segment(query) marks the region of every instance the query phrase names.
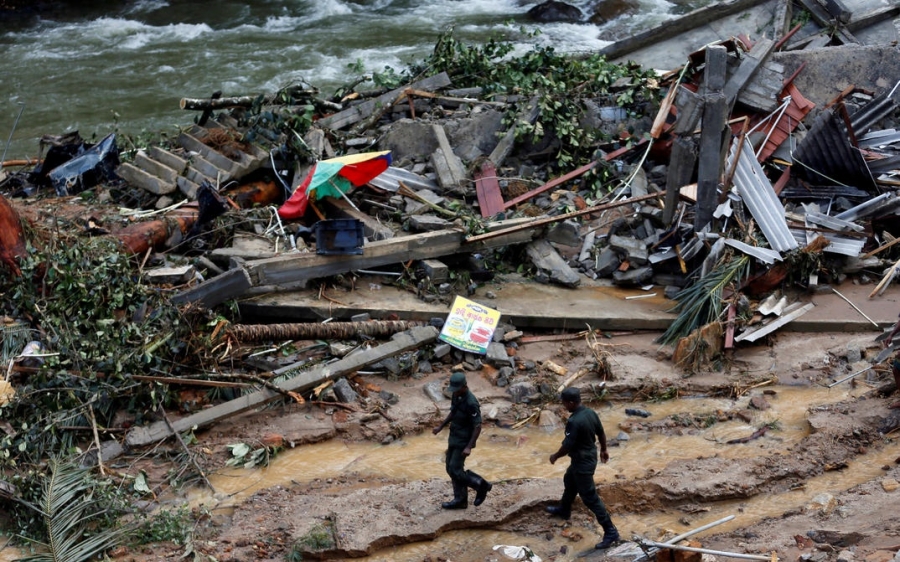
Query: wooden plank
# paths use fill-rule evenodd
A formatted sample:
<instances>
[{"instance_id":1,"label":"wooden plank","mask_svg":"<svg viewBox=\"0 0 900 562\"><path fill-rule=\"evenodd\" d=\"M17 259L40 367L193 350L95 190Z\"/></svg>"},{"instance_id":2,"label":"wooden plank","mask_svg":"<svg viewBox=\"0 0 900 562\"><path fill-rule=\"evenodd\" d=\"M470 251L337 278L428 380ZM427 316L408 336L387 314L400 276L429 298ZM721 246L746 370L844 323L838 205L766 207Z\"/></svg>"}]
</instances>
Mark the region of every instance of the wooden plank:
<instances>
[{"instance_id":1,"label":"wooden plank","mask_svg":"<svg viewBox=\"0 0 900 562\"><path fill-rule=\"evenodd\" d=\"M526 201L565 182L582 175L597 166L599 162L595 160L572 171L564 175L554 179L535 189L528 192L505 203L505 208L509 208Z\"/></svg>"},{"instance_id":2,"label":"wooden plank","mask_svg":"<svg viewBox=\"0 0 900 562\"><path fill-rule=\"evenodd\" d=\"M673 142L669 164L667 171L665 204L663 220L665 224L670 224L674 218L677 206L680 189L686 185L690 184L693 176L697 159L697 150L696 143L692 138L676 137Z\"/></svg>"},{"instance_id":3,"label":"wooden plank","mask_svg":"<svg viewBox=\"0 0 900 562\"><path fill-rule=\"evenodd\" d=\"M828 13L838 21L844 24L848 23L852 18L853 12L846 7L840 0L820 0L820 2Z\"/></svg>"},{"instance_id":4,"label":"wooden plank","mask_svg":"<svg viewBox=\"0 0 900 562\"><path fill-rule=\"evenodd\" d=\"M391 341L358 353L352 354L338 361L304 372L298 371L302 368L303 362L294 363L276 370L272 374L279 376L297 373L293 377L275 384L286 392L301 392L313 388L326 380L337 378L388 358L436 340L439 334L438 330L431 326L422 326L394 335ZM265 388L264 389L212 407L172 422L171 427L164 421L154 423L149 426L133 428L126 436L126 443L131 447L147 445L167 438L174 434L209 425L215 422L261 406L273 400L283 397L281 393Z\"/></svg>"},{"instance_id":5,"label":"wooden plank","mask_svg":"<svg viewBox=\"0 0 900 562\"><path fill-rule=\"evenodd\" d=\"M481 251L498 247L529 242L543 229L536 226L528 229L505 233L489 240L477 240L467 244L463 230L444 230L394 238L365 244L362 255L351 255L333 256L313 254L298 254L248 262L246 266L254 286L276 286L292 284L360 269L370 269L386 265L439 257L464 252ZM510 223L519 224L523 221L495 222L494 229Z\"/></svg>"},{"instance_id":6,"label":"wooden plank","mask_svg":"<svg viewBox=\"0 0 900 562\"><path fill-rule=\"evenodd\" d=\"M512 150L515 142L515 133L520 123L534 124L540 114L539 100L539 96L535 96L530 99L526 108L507 131L504 136L498 144L492 151L488 158L497 167L501 166Z\"/></svg>"},{"instance_id":7,"label":"wooden plank","mask_svg":"<svg viewBox=\"0 0 900 562\"><path fill-rule=\"evenodd\" d=\"M852 19L846 26L849 32L855 32L869 27L887 19L893 18L900 14L900 3L895 5L879 8L866 13Z\"/></svg>"},{"instance_id":8,"label":"wooden plank","mask_svg":"<svg viewBox=\"0 0 900 562\"><path fill-rule=\"evenodd\" d=\"M431 159L435 170L438 185L445 190L456 191L462 186L467 177L465 167L459 157L455 154L444 129L442 125L438 124L433 124L432 129L438 144L438 147L432 155Z\"/></svg>"},{"instance_id":9,"label":"wooden plank","mask_svg":"<svg viewBox=\"0 0 900 562\"><path fill-rule=\"evenodd\" d=\"M723 134L727 130L728 104L724 93L727 59L727 49L722 46L711 46L706 49L706 69L704 73L704 106L698 158L697 204L694 228L698 232L713 221L713 214L718 202L717 188L722 175L723 161Z\"/></svg>"},{"instance_id":10,"label":"wooden plank","mask_svg":"<svg viewBox=\"0 0 900 562\"><path fill-rule=\"evenodd\" d=\"M755 6L759 4L759 0L732 0L725 2L716 2L709 6L695 10L683 16L664 22L658 26L614 43L599 50L599 54L605 56L610 60L620 58L639 49L671 39L680 34Z\"/></svg>"},{"instance_id":11,"label":"wooden plank","mask_svg":"<svg viewBox=\"0 0 900 562\"><path fill-rule=\"evenodd\" d=\"M744 55L739 67L728 80L723 90L729 107L733 107L738 96L752 79L757 72L759 68L774 50L775 42L769 39L762 38L756 42L750 51ZM776 85L779 92L782 85L779 80Z\"/></svg>"},{"instance_id":12,"label":"wooden plank","mask_svg":"<svg viewBox=\"0 0 900 562\"><path fill-rule=\"evenodd\" d=\"M823 6L816 0L799 0L810 15L812 20L821 27L826 30L832 30L833 24L833 18ZM859 41L842 25L838 25L837 28L829 32L829 36L839 40L843 44L859 44Z\"/></svg>"},{"instance_id":13,"label":"wooden plank","mask_svg":"<svg viewBox=\"0 0 900 562\"><path fill-rule=\"evenodd\" d=\"M339 129L363 120L380 107L392 103L408 89L429 91L450 86L452 82L446 72L438 74L391 91L352 107L316 121L318 126L333 129Z\"/></svg>"},{"instance_id":14,"label":"wooden plank","mask_svg":"<svg viewBox=\"0 0 900 562\"><path fill-rule=\"evenodd\" d=\"M188 290L178 293L170 298L172 303L178 305L193 302L208 308L212 308L228 300L241 296L251 287L250 276L243 268L235 268L203 282Z\"/></svg>"},{"instance_id":15,"label":"wooden plank","mask_svg":"<svg viewBox=\"0 0 900 562\"><path fill-rule=\"evenodd\" d=\"M482 217L491 217L502 211L506 208L500 189L495 166L491 161L486 160L474 174L476 191L480 212Z\"/></svg>"}]
</instances>

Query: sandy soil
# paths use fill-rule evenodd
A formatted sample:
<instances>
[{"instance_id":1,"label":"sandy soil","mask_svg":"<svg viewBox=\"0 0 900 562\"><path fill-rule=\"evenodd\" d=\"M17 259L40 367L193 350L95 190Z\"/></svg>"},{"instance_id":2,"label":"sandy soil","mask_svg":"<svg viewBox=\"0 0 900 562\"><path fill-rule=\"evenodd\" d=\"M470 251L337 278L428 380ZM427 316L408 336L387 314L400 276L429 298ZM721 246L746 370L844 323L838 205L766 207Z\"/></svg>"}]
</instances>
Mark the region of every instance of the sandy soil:
<instances>
[{"instance_id":1,"label":"sandy soil","mask_svg":"<svg viewBox=\"0 0 900 562\"><path fill-rule=\"evenodd\" d=\"M881 372L852 400L819 405L807 411L809 434L793 444L776 438L760 439L758 454L741 460L714 456L672 461L661 470L624 476L598 487L611 512L619 517L652 515L662 510L684 511L685 530L691 529L691 514L708 511L725 502L774 497L805 486L806 480L888 456L877 477L848 489L834 489L755 524L716 534L714 529L699 536L694 546L735 553L774 553L780 560L827 560L888 562L900 548L900 516L897 510L900 451L896 442L900 412L886 408L893 399L889 373ZM572 534L578 529L595 529L587 511L580 506L568 524L549 522L542 508L558 498L562 482L538 479L498 482L483 510L447 511L434 508L447 494L447 482L441 479L418 481L337 474L331 479L261 490L232 513L203 518L194 541L195 554L207 560L288 560L296 544L303 559L351 559L379 553L387 547L437 538L456 529L512 533L524 541L541 542L544 560L573 560ZM669 351L652 342L656 334L625 335L609 339L614 378L607 381L607 400L630 402L676 388L679 395L744 393L776 376L778 383L758 387L747 409L719 413L720 419L749 415L787 386L823 384L839 378L879 350L871 334L800 334L780 333L761 344L739 348L722 369L688 376L673 367ZM424 384L445 379L454 365L435 363L433 372L395 380L367 374L356 379L357 387L375 390L364 400L371 412L324 406L295 406L240 416L198 435L208 471L220 468L227 458L225 445L241 440L282 438L296 445L330 439L386 441L432 428L438 416L434 403L421 391ZM486 424L509 424L533 411L534 405L513 405L506 390L490 383L496 371L486 366L480 376L469 376L471 389L497 413ZM518 348L519 357L540 365L548 361L576 370L588 352L585 340L525 344ZM466 553L436 540L434 550L416 560L505 560L500 554ZM142 551L121 553L125 560L161 560L180 556L184 547L159 545ZM669 419L651 422L634 421L628 431L684 432L684 425ZM380 415L371 408L376 398L394 395ZM555 380L539 368L529 376L535 382ZM579 383L583 390L603 382L591 374ZM309 541L324 529L338 541ZM563 418L564 412L552 401L542 407ZM620 550L592 554L584 559L601 559ZM606 428L614 436L620 428Z\"/></svg>"}]
</instances>

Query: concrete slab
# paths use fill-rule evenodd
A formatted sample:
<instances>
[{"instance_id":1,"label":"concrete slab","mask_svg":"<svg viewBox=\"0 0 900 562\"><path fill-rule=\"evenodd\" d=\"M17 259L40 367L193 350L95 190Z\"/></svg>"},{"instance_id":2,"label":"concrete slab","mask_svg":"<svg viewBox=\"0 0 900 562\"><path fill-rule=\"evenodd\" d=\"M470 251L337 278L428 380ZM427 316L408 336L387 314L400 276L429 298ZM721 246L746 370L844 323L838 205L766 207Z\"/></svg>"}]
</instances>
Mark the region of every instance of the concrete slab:
<instances>
[{"instance_id":1,"label":"concrete slab","mask_svg":"<svg viewBox=\"0 0 900 562\"><path fill-rule=\"evenodd\" d=\"M648 291L615 287L608 283L585 279L582 286L572 289L532 282L516 276L510 276L479 287L470 298L502 313L501 321L510 322L519 329L562 329L578 331L588 327L604 330L639 330L664 331L677 315L669 311L677 303L664 297L662 286ZM345 320L356 314L369 313L372 318L385 319L394 315L400 319L427 321L433 318L445 318L449 311L449 304L424 302L415 295L403 289L386 285L372 277L362 277L354 290L330 289L320 298L318 290L293 291L256 297L239 302L241 317L248 323L302 322L321 321L326 319ZM816 304L814 309L779 330L802 332L877 332L894 324L900 312L900 288L891 287L880 297L867 299L875 285L858 285L849 283L835 288L866 315L882 327L877 328L843 299L829 290L798 296L797 300Z\"/></svg>"}]
</instances>

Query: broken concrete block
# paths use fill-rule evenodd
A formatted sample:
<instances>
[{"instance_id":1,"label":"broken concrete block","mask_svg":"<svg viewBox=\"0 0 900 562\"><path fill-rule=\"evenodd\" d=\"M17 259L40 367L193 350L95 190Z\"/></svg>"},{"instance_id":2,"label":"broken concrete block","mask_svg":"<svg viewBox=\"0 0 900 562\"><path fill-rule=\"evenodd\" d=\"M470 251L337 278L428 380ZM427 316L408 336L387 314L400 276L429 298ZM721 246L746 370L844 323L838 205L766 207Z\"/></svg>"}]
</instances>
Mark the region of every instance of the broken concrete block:
<instances>
[{"instance_id":1,"label":"broken concrete block","mask_svg":"<svg viewBox=\"0 0 900 562\"><path fill-rule=\"evenodd\" d=\"M419 262L427 277L434 283L441 283L447 281L449 278L449 270L448 266L439 260L431 259L427 259Z\"/></svg>"},{"instance_id":2,"label":"broken concrete block","mask_svg":"<svg viewBox=\"0 0 900 562\"><path fill-rule=\"evenodd\" d=\"M349 403L356 402L359 397L345 378L340 378L335 381L333 389L335 395L340 402L345 403Z\"/></svg>"},{"instance_id":3,"label":"broken concrete block","mask_svg":"<svg viewBox=\"0 0 900 562\"><path fill-rule=\"evenodd\" d=\"M613 249L625 255L627 260L630 263L638 266L647 264L649 257L647 246L642 242L633 238L615 235L609 237L609 246Z\"/></svg>"},{"instance_id":4,"label":"broken concrete block","mask_svg":"<svg viewBox=\"0 0 900 562\"><path fill-rule=\"evenodd\" d=\"M576 246L580 247L582 244L582 239L579 231L579 227L574 221L566 220L553 226L547 234L546 239L551 242L558 244L569 246Z\"/></svg>"},{"instance_id":5,"label":"broken concrete block","mask_svg":"<svg viewBox=\"0 0 900 562\"><path fill-rule=\"evenodd\" d=\"M594 270L599 277L609 277L617 270L621 263L621 260L616 252L608 247L602 250L596 260Z\"/></svg>"},{"instance_id":6,"label":"broken concrete block","mask_svg":"<svg viewBox=\"0 0 900 562\"><path fill-rule=\"evenodd\" d=\"M196 274L195 268L190 264L185 266L171 267L163 267L145 271L144 276L145 280L151 284L158 284L183 285L192 279Z\"/></svg>"},{"instance_id":7,"label":"broken concrete block","mask_svg":"<svg viewBox=\"0 0 900 562\"><path fill-rule=\"evenodd\" d=\"M513 366L513 362L507 352L504 344L496 342L491 342L488 346L485 358L488 363L495 366Z\"/></svg>"},{"instance_id":8,"label":"broken concrete block","mask_svg":"<svg viewBox=\"0 0 900 562\"><path fill-rule=\"evenodd\" d=\"M526 247L526 252L534 265L541 271L546 272L550 281L565 286L574 287L580 284L581 279L578 273L572 269L558 253L548 241L544 240L540 240L529 243Z\"/></svg>"},{"instance_id":9,"label":"broken concrete block","mask_svg":"<svg viewBox=\"0 0 900 562\"><path fill-rule=\"evenodd\" d=\"M652 278L653 274L652 268L648 266L634 268L623 272L621 271L616 271L613 275L613 280L614 284L622 286L638 286L643 285Z\"/></svg>"},{"instance_id":10,"label":"broken concrete block","mask_svg":"<svg viewBox=\"0 0 900 562\"><path fill-rule=\"evenodd\" d=\"M412 231L417 232L429 232L443 230L450 228L452 224L445 219L431 215L414 215L409 218L409 226Z\"/></svg>"}]
</instances>

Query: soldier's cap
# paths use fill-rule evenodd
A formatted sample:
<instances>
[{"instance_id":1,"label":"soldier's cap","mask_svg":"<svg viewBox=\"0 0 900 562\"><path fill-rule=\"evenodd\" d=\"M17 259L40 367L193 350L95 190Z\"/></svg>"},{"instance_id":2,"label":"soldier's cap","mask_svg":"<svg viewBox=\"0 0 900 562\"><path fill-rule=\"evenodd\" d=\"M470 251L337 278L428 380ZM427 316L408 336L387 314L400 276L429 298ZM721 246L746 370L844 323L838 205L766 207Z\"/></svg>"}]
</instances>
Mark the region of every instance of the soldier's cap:
<instances>
[{"instance_id":1,"label":"soldier's cap","mask_svg":"<svg viewBox=\"0 0 900 562\"><path fill-rule=\"evenodd\" d=\"M562 401L575 402L579 402L581 398L580 389L572 387L568 387L562 391L560 396Z\"/></svg>"},{"instance_id":2,"label":"soldier's cap","mask_svg":"<svg viewBox=\"0 0 900 562\"><path fill-rule=\"evenodd\" d=\"M451 376L449 382L448 390L452 393L457 391L467 385L466 377L464 373L460 371L455 371Z\"/></svg>"}]
</instances>

